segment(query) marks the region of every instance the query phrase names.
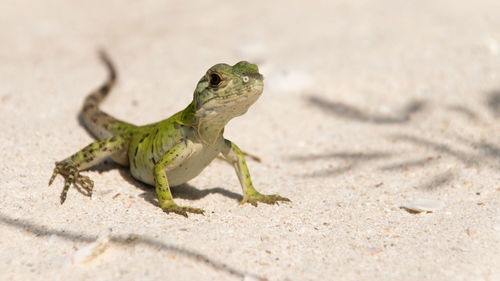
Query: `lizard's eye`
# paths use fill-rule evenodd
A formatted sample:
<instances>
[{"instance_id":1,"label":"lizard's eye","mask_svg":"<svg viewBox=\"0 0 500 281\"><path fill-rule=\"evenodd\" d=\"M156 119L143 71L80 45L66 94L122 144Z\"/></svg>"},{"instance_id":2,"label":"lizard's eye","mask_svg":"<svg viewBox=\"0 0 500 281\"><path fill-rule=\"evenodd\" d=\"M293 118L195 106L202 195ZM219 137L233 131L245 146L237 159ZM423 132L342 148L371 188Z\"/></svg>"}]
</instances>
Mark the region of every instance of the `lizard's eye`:
<instances>
[{"instance_id":1,"label":"lizard's eye","mask_svg":"<svg viewBox=\"0 0 500 281\"><path fill-rule=\"evenodd\" d=\"M209 78L209 82L210 86L213 86L214 87L219 85L221 81L221 77L217 74L213 73L214 74L210 74Z\"/></svg>"},{"instance_id":2,"label":"lizard's eye","mask_svg":"<svg viewBox=\"0 0 500 281\"><path fill-rule=\"evenodd\" d=\"M242 79L243 82L245 83L249 82L249 77L247 76L243 76Z\"/></svg>"}]
</instances>

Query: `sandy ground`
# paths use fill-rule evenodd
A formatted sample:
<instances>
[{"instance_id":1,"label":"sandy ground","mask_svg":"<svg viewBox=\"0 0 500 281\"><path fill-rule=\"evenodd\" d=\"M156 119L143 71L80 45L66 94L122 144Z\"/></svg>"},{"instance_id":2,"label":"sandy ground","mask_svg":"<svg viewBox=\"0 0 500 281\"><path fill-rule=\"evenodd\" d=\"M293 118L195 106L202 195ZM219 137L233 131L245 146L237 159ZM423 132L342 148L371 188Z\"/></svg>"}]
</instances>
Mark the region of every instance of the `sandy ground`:
<instances>
[{"instance_id":1,"label":"sandy ground","mask_svg":"<svg viewBox=\"0 0 500 281\"><path fill-rule=\"evenodd\" d=\"M263 278L270 280L500 280L500 1L197 1L52 1L0 1L0 280L249 280ZM138 125L160 120L188 105L197 80L214 63L247 60L258 63L267 80L264 94L247 114L230 122L225 136L263 159L262 163L248 161L256 188L266 193L279 193L292 199L294 203L277 206L238 206L242 193L232 167L215 160L196 180L173 190L177 203L206 209L206 216L192 215L188 218L163 213L156 205L154 190L133 180L127 170L108 162L86 173L96 182L92 200L71 188L65 205L59 205L62 179L47 187L53 164L93 141L77 119L84 96L103 81L106 74L95 53L98 47L105 47L117 64L120 83L102 106L107 112ZM399 206L418 198L438 200L446 205L441 210L413 215ZM103 246L104 251L86 262L84 254L92 245ZM91 244L100 236L100 244Z\"/></svg>"}]
</instances>

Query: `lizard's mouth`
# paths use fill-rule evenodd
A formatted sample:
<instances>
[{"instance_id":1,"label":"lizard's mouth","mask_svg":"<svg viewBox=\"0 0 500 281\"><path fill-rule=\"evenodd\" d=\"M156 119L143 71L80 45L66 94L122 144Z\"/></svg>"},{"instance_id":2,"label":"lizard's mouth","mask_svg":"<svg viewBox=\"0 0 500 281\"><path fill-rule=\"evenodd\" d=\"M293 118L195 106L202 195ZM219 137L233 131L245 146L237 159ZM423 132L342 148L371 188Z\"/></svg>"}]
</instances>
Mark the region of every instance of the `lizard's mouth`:
<instances>
[{"instance_id":1,"label":"lizard's mouth","mask_svg":"<svg viewBox=\"0 0 500 281\"><path fill-rule=\"evenodd\" d=\"M260 96L262 93L262 91L252 91L251 93L243 94L235 93L230 95L213 97L207 100L206 100L204 104L207 104L211 103L215 105L213 106L231 106L235 104L239 104L243 105L244 104L248 102L246 101L252 101L247 105L249 106L253 104Z\"/></svg>"},{"instance_id":2,"label":"lizard's mouth","mask_svg":"<svg viewBox=\"0 0 500 281\"><path fill-rule=\"evenodd\" d=\"M197 104L197 110L203 107L218 107L228 105L228 106L234 103L244 103L248 100L254 100L247 106L249 106L261 95L263 91L263 87L256 87L258 88L253 88L246 90L248 91L235 92L228 95L222 95L218 96L216 95L202 101L201 102L200 97L197 97L196 106Z\"/></svg>"},{"instance_id":3,"label":"lizard's mouth","mask_svg":"<svg viewBox=\"0 0 500 281\"><path fill-rule=\"evenodd\" d=\"M236 94L230 94L232 95L220 96L215 96L208 99L204 101L204 104L207 104L215 100L215 101L219 100L224 102L225 101L230 102L236 99L242 95Z\"/></svg>"},{"instance_id":4,"label":"lizard's mouth","mask_svg":"<svg viewBox=\"0 0 500 281\"><path fill-rule=\"evenodd\" d=\"M231 102L233 100L237 99L237 97L235 98L233 97L238 95L236 94L231 94L233 95L221 97L223 96L215 96L203 101L204 102L202 102L197 95L196 105L196 109L197 111L205 109L205 110L215 108L217 108ZM217 102L218 100L224 102Z\"/></svg>"},{"instance_id":5,"label":"lizard's mouth","mask_svg":"<svg viewBox=\"0 0 500 281\"><path fill-rule=\"evenodd\" d=\"M260 96L262 93L262 91L251 91L251 93L243 94L236 93L229 95L212 97L206 100L201 104L196 106L197 116L204 118L211 118L217 116L226 116L223 118L228 120L237 116L244 114L248 109Z\"/></svg>"}]
</instances>

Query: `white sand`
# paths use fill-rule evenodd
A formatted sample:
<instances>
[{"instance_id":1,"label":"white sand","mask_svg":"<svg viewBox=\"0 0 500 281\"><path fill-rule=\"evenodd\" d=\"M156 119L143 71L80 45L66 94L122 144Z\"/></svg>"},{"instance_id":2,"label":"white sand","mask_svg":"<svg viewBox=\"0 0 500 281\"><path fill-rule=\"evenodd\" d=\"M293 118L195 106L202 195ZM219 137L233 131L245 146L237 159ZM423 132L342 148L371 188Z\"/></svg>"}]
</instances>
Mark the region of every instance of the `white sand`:
<instances>
[{"instance_id":1,"label":"white sand","mask_svg":"<svg viewBox=\"0 0 500 281\"><path fill-rule=\"evenodd\" d=\"M0 10L0 280L242 280L247 273L273 280L500 280L500 1L311 1L199 1L190 5L183 1L79 1L1 1ZM92 201L72 188L64 205L59 204L62 179L47 187L54 163L93 141L76 119L84 97L104 80L106 73L96 56L97 47L105 47L117 64L120 84L102 106L111 114L139 125L163 119L187 105L198 80L208 67L219 62L235 63L241 59L257 62L267 79L264 95L244 116L230 122L225 134L245 150L260 156L264 163L248 162L256 188L266 193L279 193L292 199L293 204L249 206L236 204L241 192L233 168L217 160L189 185L175 190L176 203L206 209L206 216L192 215L188 218L164 214L156 205L154 191L132 180L127 170L108 163L88 173L95 182L95 193ZM399 206L419 198L439 200L446 206L432 213L411 214ZM75 262L74 257L99 237L104 237L111 228L111 235L103 253L86 262Z\"/></svg>"}]
</instances>

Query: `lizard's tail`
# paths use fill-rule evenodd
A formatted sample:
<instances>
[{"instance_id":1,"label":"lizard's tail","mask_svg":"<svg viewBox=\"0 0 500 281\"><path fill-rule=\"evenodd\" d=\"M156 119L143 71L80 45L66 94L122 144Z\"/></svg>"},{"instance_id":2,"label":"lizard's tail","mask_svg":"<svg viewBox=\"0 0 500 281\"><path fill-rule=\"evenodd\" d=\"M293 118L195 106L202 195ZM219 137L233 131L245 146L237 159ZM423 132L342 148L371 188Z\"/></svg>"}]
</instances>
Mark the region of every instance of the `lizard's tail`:
<instances>
[{"instance_id":1,"label":"lizard's tail","mask_svg":"<svg viewBox=\"0 0 500 281\"><path fill-rule=\"evenodd\" d=\"M119 133L121 130L133 125L127 123L119 120L113 117L99 109L99 105L111 90L116 82L117 76L113 63L104 51L100 49L99 54L100 58L105 65L108 71L108 78L100 87L89 94L84 101L81 113L83 120L88 130L99 139L103 139Z\"/></svg>"},{"instance_id":2,"label":"lizard's tail","mask_svg":"<svg viewBox=\"0 0 500 281\"><path fill-rule=\"evenodd\" d=\"M112 62L106 53L102 50L99 51L99 56L102 61L105 65L108 71L108 78L102 86L88 95L84 102L83 108L83 112L84 112L93 108L97 108L99 104L107 95L115 84L117 77L115 68Z\"/></svg>"}]
</instances>

